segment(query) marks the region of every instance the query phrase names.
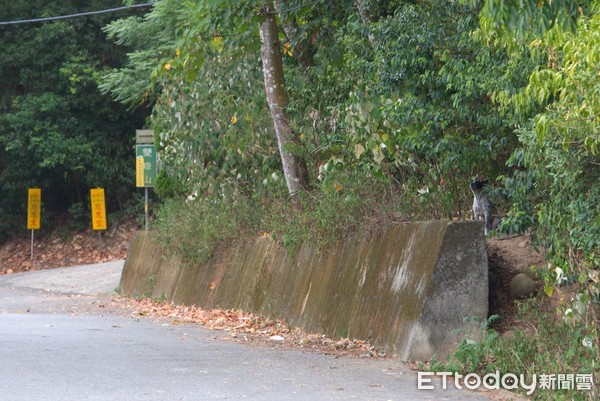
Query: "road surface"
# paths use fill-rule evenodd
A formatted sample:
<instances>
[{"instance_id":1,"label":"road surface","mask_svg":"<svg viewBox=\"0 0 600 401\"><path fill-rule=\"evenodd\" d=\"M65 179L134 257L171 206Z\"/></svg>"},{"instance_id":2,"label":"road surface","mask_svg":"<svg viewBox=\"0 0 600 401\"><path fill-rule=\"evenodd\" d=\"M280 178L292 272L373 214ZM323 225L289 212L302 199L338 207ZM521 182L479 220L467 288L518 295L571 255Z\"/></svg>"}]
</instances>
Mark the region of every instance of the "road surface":
<instances>
[{"instance_id":1,"label":"road surface","mask_svg":"<svg viewBox=\"0 0 600 401\"><path fill-rule=\"evenodd\" d=\"M438 381L435 390L417 390L417 374L396 360L374 360L332 356L295 350L246 345L226 340L228 334L209 330L197 325L173 325L166 321L128 316L102 307L118 284L122 262L0 276L0 401L43 400L47 401L108 400L128 401L221 400L477 400L503 399L498 393L485 393L453 389L442 390Z\"/></svg>"}]
</instances>

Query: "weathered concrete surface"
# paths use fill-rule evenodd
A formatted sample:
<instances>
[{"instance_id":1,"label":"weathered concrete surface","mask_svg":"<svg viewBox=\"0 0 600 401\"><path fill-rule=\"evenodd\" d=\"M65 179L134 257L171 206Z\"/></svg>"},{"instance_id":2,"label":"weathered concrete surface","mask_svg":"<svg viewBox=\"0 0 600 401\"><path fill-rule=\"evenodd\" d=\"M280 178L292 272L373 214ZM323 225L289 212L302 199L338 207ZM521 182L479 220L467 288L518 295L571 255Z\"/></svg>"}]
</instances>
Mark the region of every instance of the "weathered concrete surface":
<instances>
[{"instance_id":1,"label":"weathered concrete surface","mask_svg":"<svg viewBox=\"0 0 600 401\"><path fill-rule=\"evenodd\" d=\"M159 297L171 302L209 307L237 308L285 319L292 325L311 332L321 332L332 336L370 339L387 352L396 354L404 360L424 360L435 354L440 358L453 351L457 343L487 318L488 287L486 245L481 222L449 222L436 221L390 225L378 235L369 238L349 240L328 251L320 251L305 243L294 256L269 238L257 238L254 242L234 245L203 266L183 267L177 260L165 258L148 233L138 233L133 241L124 267L120 288L124 295Z\"/></svg>"}]
</instances>

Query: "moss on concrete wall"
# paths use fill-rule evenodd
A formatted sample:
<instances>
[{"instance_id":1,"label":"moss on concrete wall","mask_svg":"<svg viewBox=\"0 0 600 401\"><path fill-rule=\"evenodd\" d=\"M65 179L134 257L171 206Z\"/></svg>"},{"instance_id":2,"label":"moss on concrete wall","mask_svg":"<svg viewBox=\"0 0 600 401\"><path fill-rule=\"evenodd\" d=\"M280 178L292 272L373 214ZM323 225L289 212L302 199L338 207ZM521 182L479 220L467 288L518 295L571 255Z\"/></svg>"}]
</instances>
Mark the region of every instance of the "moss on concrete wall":
<instances>
[{"instance_id":1,"label":"moss on concrete wall","mask_svg":"<svg viewBox=\"0 0 600 401\"><path fill-rule=\"evenodd\" d=\"M388 353L396 353L404 360L426 359L435 354L440 358L452 351L461 338L455 331L472 332L472 325L464 319L473 317L475 322L487 319L487 261L485 240L481 223L433 221L391 225L372 238L357 238L346 241L326 251L319 251L309 244L304 244L294 256L290 256L284 248L270 238L258 238L253 242L234 245L224 250L208 264L184 267L175 259L165 259L155 247L151 233L139 232L132 242L121 281L121 290L125 295L160 297L170 302L211 307L235 308L286 319L291 325L337 337L368 338Z\"/></svg>"}]
</instances>

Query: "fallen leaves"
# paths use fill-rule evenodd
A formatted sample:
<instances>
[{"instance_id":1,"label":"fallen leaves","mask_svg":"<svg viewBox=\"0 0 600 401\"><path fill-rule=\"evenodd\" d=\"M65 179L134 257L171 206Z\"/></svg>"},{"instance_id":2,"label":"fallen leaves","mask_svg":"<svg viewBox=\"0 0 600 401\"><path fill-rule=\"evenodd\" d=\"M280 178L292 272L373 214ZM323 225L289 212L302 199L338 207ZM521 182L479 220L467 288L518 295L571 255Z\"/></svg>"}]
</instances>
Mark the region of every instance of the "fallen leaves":
<instances>
[{"instance_id":1,"label":"fallen leaves","mask_svg":"<svg viewBox=\"0 0 600 401\"><path fill-rule=\"evenodd\" d=\"M147 299L138 300L116 297L109 304L98 304L98 308L108 309L115 307L132 312L136 318L164 318L166 327L185 323L200 324L210 329L228 332L227 340L261 343L277 347L297 347L335 355L349 355L359 357L386 357L367 341L348 339L333 339L321 334L307 334L296 328L290 328L281 320L270 319L238 310L224 309L214 309L206 310L196 306L174 305ZM36 237L34 245L34 259L30 261L30 243L27 238L15 239L0 245L0 275L82 264L89 264L121 259L125 259L130 241L136 229L135 222L121 224L105 233L101 248L99 241L98 234L90 229L76 234L69 237L55 233ZM213 290L218 283L210 282L208 287ZM264 233L264 237L269 237L269 233Z\"/></svg>"},{"instance_id":2,"label":"fallen leaves","mask_svg":"<svg viewBox=\"0 0 600 401\"><path fill-rule=\"evenodd\" d=\"M224 331L230 335L224 339L232 339L247 342L255 342L275 346L297 347L330 354L372 358L375 357L382 358L387 356L377 351L375 347L367 341L346 338L334 339L321 334L314 334L305 333L297 328L290 328L283 320L271 319L234 309L212 309L208 310L192 305L175 305L148 299L116 298L112 301L125 309L130 309L133 317L151 317L165 319L171 323L165 326L183 324L200 324L209 329Z\"/></svg>"},{"instance_id":3,"label":"fallen leaves","mask_svg":"<svg viewBox=\"0 0 600 401\"><path fill-rule=\"evenodd\" d=\"M126 258L129 244L132 237L137 228L134 222L124 222L102 233L102 242L100 242L98 233L89 229L71 236L57 231L46 235L35 234L33 260L30 259L30 248L31 244L29 238L18 238L10 240L0 246L0 275L78 265L107 262Z\"/></svg>"}]
</instances>

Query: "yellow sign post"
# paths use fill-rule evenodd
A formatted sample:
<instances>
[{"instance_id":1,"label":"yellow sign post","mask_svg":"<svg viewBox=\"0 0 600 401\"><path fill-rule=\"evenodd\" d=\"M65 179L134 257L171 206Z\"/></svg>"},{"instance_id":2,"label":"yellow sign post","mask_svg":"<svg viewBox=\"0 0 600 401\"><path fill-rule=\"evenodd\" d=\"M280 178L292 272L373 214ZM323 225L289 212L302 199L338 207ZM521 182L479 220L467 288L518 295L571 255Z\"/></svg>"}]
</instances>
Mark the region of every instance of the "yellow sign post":
<instances>
[{"instance_id":1,"label":"yellow sign post","mask_svg":"<svg viewBox=\"0 0 600 401\"><path fill-rule=\"evenodd\" d=\"M90 189L91 206L92 218L92 226L93 230L106 230L107 228L106 216L105 197L103 188L96 188L94 189Z\"/></svg>"},{"instance_id":2,"label":"yellow sign post","mask_svg":"<svg viewBox=\"0 0 600 401\"><path fill-rule=\"evenodd\" d=\"M136 159L136 187L144 187L145 178L144 167L145 169L145 164L144 157L142 156L137 156Z\"/></svg>"},{"instance_id":3,"label":"yellow sign post","mask_svg":"<svg viewBox=\"0 0 600 401\"><path fill-rule=\"evenodd\" d=\"M30 188L28 191L28 206L27 229L30 230L36 230L40 229L41 225L41 188Z\"/></svg>"},{"instance_id":4,"label":"yellow sign post","mask_svg":"<svg viewBox=\"0 0 600 401\"><path fill-rule=\"evenodd\" d=\"M95 188L90 190L91 209L92 217L92 229L98 231L99 243L99 247L102 248L103 247L102 240L102 230L107 230L105 199L104 188Z\"/></svg>"},{"instance_id":5,"label":"yellow sign post","mask_svg":"<svg viewBox=\"0 0 600 401\"><path fill-rule=\"evenodd\" d=\"M27 229L31 231L31 242L30 259L33 259L34 235L34 230L37 230L41 228L41 188L28 188L28 201L27 224Z\"/></svg>"}]
</instances>

